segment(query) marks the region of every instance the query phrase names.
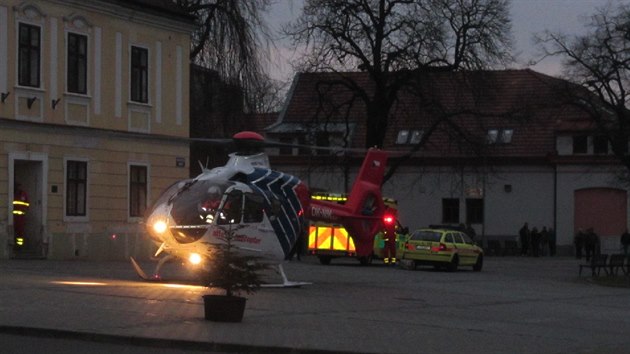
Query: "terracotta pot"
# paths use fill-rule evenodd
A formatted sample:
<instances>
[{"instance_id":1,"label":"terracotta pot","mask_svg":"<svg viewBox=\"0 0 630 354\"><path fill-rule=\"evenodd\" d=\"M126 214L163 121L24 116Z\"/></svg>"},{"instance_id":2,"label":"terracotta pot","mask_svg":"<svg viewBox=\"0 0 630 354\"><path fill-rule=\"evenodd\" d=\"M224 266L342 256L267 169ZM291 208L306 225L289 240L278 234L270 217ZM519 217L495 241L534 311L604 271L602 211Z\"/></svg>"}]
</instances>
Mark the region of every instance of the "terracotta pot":
<instances>
[{"instance_id":1,"label":"terracotta pot","mask_svg":"<svg viewBox=\"0 0 630 354\"><path fill-rule=\"evenodd\" d=\"M246 298L237 296L213 295L203 295L204 305L204 312L206 320L221 322L241 322L244 314Z\"/></svg>"}]
</instances>

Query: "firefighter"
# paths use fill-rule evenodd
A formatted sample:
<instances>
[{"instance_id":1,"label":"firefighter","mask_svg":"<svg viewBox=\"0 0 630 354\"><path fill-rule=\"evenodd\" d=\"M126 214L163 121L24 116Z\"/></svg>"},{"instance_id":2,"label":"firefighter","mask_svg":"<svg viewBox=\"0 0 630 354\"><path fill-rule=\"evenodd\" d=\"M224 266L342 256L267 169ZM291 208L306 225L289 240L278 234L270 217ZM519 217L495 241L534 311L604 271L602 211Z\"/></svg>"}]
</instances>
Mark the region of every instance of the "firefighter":
<instances>
[{"instance_id":1,"label":"firefighter","mask_svg":"<svg viewBox=\"0 0 630 354\"><path fill-rule=\"evenodd\" d=\"M27 193L21 189L21 185L17 182L14 189L13 210L14 242L14 247L17 251L25 246L25 223L26 215L30 206Z\"/></svg>"},{"instance_id":2,"label":"firefighter","mask_svg":"<svg viewBox=\"0 0 630 354\"><path fill-rule=\"evenodd\" d=\"M384 247L384 263L387 264L395 265L396 261L396 209L386 207L383 223L384 225L383 231Z\"/></svg>"}]
</instances>

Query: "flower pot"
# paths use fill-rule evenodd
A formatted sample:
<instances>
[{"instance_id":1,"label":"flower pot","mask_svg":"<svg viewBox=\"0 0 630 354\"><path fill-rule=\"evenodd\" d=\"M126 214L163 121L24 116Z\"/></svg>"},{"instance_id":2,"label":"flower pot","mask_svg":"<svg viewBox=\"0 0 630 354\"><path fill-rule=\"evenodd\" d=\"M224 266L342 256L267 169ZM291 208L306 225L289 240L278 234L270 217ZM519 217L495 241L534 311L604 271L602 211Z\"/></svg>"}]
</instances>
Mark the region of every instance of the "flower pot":
<instances>
[{"instance_id":1,"label":"flower pot","mask_svg":"<svg viewBox=\"0 0 630 354\"><path fill-rule=\"evenodd\" d=\"M203 295L204 305L204 312L206 320L221 322L241 322L244 314L246 298L237 296L213 295Z\"/></svg>"}]
</instances>

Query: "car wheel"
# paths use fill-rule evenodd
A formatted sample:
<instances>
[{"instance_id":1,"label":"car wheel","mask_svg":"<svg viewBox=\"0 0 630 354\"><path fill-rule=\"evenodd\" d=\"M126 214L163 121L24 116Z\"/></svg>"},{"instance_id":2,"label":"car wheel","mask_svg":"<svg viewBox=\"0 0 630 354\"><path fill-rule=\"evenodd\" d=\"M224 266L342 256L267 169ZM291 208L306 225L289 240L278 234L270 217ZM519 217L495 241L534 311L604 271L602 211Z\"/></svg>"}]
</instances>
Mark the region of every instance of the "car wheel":
<instances>
[{"instance_id":1,"label":"car wheel","mask_svg":"<svg viewBox=\"0 0 630 354\"><path fill-rule=\"evenodd\" d=\"M362 266L366 266L371 264L374 256L370 255L368 256L359 257L359 261Z\"/></svg>"},{"instance_id":2,"label":"car wheel","mask_svg":"<svg viewBox=\"0 0 630 354\"><path fill-rule=\"evenodd\" d=\"M459 259L457 255L455 255L449 264L447 269L448 269L449 272L453 272L457 271L459 264Z\"/></svg>"},{"instance_id":3,"label":"car wheel","mask_svg":"<svg viewBox=\"0 0 630 354\"><path fill-rule=\"evenodd\" d=\"M329 265L331 262L332 257L328 256L319 256L319 260L322 265Z\"/></svg>"},{"instance_id":4,"label":"car wheel","mask_svg":"<svg viewBox=\"0 0 630 354\"><path fill-rule=\"evenodd\" d=\"M479 255L476 262L473 266L473 270L476 271L481 271L483 266L483 256L481 255Z\"/></svg>"},{"instance_id":5,"label":"car wheel","mask_svg":"<svg viewBox=\"0 0 630 354\"><path fill-rule=\"evenodd\" d=\"M411 270L415 270L416 266L416 264L414 260L402 259L400 261L400 266L402 269Z\"/></svg>"}]
</instances>

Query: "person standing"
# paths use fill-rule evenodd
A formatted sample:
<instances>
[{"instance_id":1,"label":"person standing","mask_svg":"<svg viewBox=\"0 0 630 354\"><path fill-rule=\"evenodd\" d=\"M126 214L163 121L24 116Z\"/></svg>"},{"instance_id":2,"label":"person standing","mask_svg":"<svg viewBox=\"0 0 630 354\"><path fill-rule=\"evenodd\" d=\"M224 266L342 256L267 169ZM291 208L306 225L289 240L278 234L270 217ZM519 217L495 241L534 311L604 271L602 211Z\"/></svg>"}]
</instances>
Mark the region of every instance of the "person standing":
<instances>
[{"instance_id":1,"label":"person standing","mask_svg":"<svg viewBox=\"0 0 630 354\"><path fill-rule=\"evenodd\" d=\"M628 231L628 229L626 229L626 230L621 236L620 242L624 253L624 255L629 256L628 251L630 244L630 234Z\"/></svg>"},{"instance_id":2,"label":"person standing","mask_svg":"<svg viewBox=\"0 0 630 354\"><path fill-rule=\"evenodd\" d=\"M587 231L584 244L585 250L586 260L589 261L591 257L595 255L596 253L597 246L598 242L598 237L593 228L589 228Z\"/></svg>"},{"instance_id":3,"label":"person standing","mask_svg":"<svg viewBox=\"0 0 630 354\"><path fill-rule=\"evenodd\" d=\"M582 258L582 253L585 241L585 235L582 229L583 228L579 228L577 233L575 234L574 239L574 243L576 255L577 260Z\"/></svg>"},{"instance_id":4,"label":"person standing","mask_svg":"<svg viewBox=\"0 0 630 354\"><path fill-rule=\"evenodd\" d=\"M385 264L394 265L396 264L396 227L397 213L396 209L391 208L387 207L385 212L386 216L393 219L385 221L383 226L384 250L384 256L383 254Z\"/></svg>"},{"instance_id":5,"label":"person standing","mask_svg":"<svg viewBox=\"0 0 630 354\"><path fill-rule=\"evenodd\" d=\"M465 232L473 241L474 243L476 236L476 232L474 228L473 228L471 224L468 224L466 228Z\"/></svg>"},{"instance_id":6,"label":"person standing","mask_svg":"<svg viewBox=\"0 0 630 354\"><path fill-rule=\"evenodd\" d=\"M549 252L550 256L555 256L556 250L556 236L555 231L554 229L550 227L548 230L549 240Z\"/></svg>"},{"instance_id":7,"label":"person standing","mask_svg":"<svg viewBox=\"0 0 630 354\"><path fill-rule=\"evenodd\" d=\"M26 216L30 205L27 193L22 189L20 183L15 183L14 188L13 208L12 212L13 216L14 236L14 249L17 250L24 248L26 244L25 230Z\"/></svg>"},{"instance_id":8,"label":"person standing","mask_svg":"<svg viewBox=\"0 0 630 354\"><path fill-rule=\"evenodd\" d=\"M546 227L544 225L540 233L540 252L541 256L545 256L548 248L549 248L549 232Z\"/></svg>"},{"instance_id":9,"label":"person standing","mask_svg":"<svg viewBox=\"0 0 630 354\"><path fill-rule=\"evenodd\" d=\"M531 232L530 239L531 237L532 254L535 258L539 256L540 246L541 235L537 228L538 227L534 227Z\"/></svg>"},{"instance_id":10,"label":"person standing","mask_svg":"<svg viewBox=\"0 0 630 354\"><path fill-rule=\"evenodd\" d=\"M521 255L526 256L528 252L528 248L530 241L530 233L527 222L525 222L523 226L519 231L519 235L521 244Z\"/></svg>"}]
</instances>

